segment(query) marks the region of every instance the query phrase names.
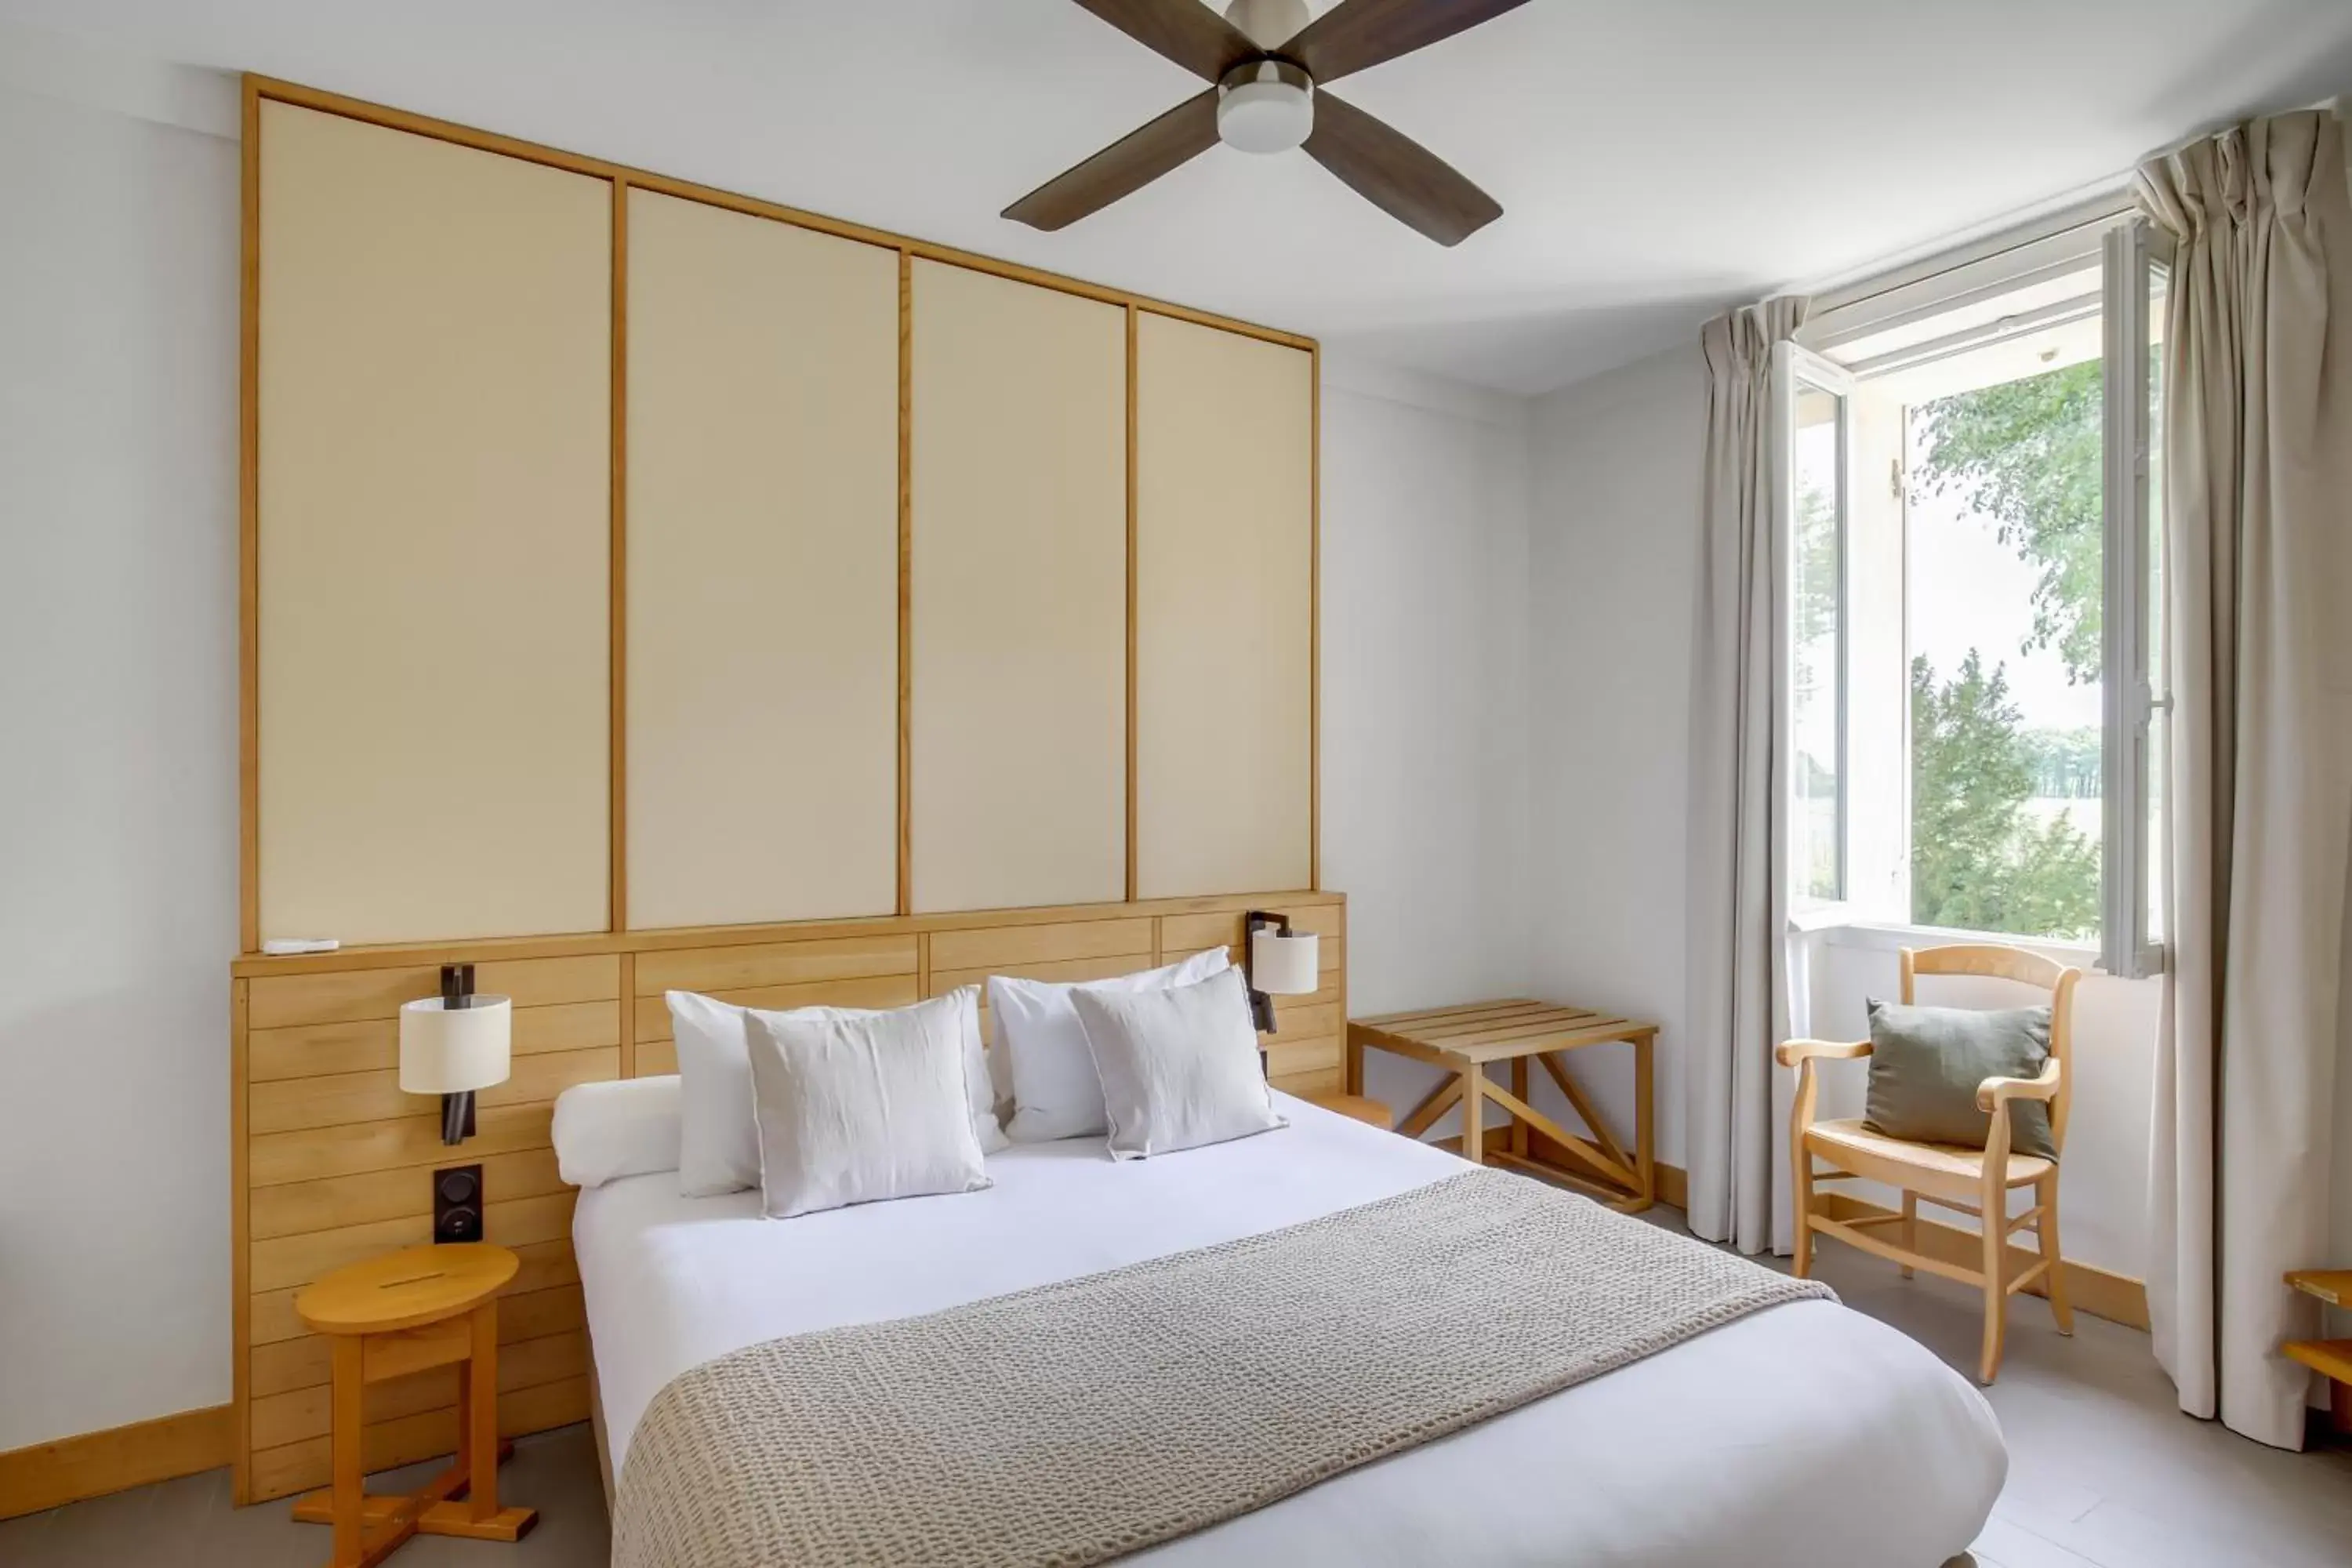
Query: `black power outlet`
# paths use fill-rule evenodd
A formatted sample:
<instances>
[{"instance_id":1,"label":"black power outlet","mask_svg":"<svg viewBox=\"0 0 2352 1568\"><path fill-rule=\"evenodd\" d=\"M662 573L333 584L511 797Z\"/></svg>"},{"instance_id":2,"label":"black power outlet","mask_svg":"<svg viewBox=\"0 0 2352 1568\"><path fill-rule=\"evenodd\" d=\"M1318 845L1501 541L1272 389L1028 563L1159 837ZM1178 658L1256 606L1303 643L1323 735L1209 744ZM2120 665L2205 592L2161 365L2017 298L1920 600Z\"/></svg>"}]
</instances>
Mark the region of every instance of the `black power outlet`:
<instances>
[{"instance_id":1,"label":"black power outlet","mask_svg":"<svg viewBox=\"0 0 2352 1568\"><path fill-rule=\"evenodd\" d=\"M478 1243L484 1238L483 1204L484 1200L483 1167L478 1163L437 1170L434 1174L434 1219L433 1238L436 1243Z\"/></svg>"}]
</instances>

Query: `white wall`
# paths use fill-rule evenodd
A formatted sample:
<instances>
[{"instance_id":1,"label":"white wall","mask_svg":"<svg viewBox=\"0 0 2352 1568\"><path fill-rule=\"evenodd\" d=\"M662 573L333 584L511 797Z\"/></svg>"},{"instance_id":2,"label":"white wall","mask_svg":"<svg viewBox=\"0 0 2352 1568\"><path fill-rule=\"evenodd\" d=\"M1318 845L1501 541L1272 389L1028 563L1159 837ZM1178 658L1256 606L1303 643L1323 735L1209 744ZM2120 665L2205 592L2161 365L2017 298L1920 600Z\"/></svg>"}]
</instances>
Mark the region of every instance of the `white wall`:
<instances>
[{"instance_id":1,"label":"white wall","mask_svg":"<svg viewBox=\"0 0 2352 1568\"><path fill-rule=\"evenodd\" d=\"M0 1449L227 1400L229 1372L227 963L236 949L236 153L233 142L141 116L204 86L156 72L110 73L10 29L0 40ZM131 111L67 101L25 89L31 79L97 87Z\"/></svg>"},{"instance_id":2,"label":"white wall","mask_svg":"<svg viewBox=\"0 0 2352 1568\"><path fill-rule=\"evenodd\" d=\"M230 83L0 27L0 1450L224 1401L230 1397L226 973L236 948L236 114ZM1525 909L1528 453L1524 401L1339 361L1326 368L1323 476L1324 876L1350 895L1352 997L1360 1011L1488 994L1521 984Z\"/></svg>"},{"instance_id":3,"label":"white wall","mask_svg":"<svg viewBox=\"0 0 2352 1568\"><path fill-rule=\"evenodd\" d=\"M1528 857L1532 871L1533 984L1543 994L1661 1023L1656 1114L1660 1159L1685 1164L1682 1070L1689 691L1705 403L1704 368L1696 342L1549 395L1535 408L1536 500L1530 535L1532 824ZM1581 1052L1581 1076L1605 1089L1602 1109L1628 1126L1633 1084L1625 1052L1603 1047Z\"/></svg>"},{"instance_id":4,"label":"white wall","mask_svg":"<svg viewBox=\"0 0 2352 1568\"><path fill-rule=\"evenodd\" d=\"M1322 777L1324 883L1349 894L1350 1011L1357 1016L1497 994L1523 988L1526 975L1527 706L1528 453L1526 401L1327 355L1322 407ZM1368 1064L1369 1091L1402 1106L1420 1097L1421 1069L1378 1054Z\"/></svg>"}]
</instances>

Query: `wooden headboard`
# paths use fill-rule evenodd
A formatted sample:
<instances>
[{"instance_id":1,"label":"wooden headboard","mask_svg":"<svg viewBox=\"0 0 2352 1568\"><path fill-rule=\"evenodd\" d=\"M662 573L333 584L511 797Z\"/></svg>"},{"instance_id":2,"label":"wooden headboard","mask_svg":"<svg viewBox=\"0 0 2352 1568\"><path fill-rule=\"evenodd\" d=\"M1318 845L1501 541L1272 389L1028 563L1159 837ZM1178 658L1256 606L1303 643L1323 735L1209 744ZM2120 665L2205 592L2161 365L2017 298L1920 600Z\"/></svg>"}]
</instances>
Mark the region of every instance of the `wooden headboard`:
<instances>
[{"instance_id":1,"label":"wooden headboard","mask_svg":"<svg viewBox=\"0 0 2352 1568\"><path fill-rule=\"evenodd\" d=\"M292 1312L299 1288L336 1266L429 1238L431 1170L482 1163L488 1233L524 1259L501 1311L500 1421L517 1433L584 1419L589 1364L571 1212L548 1140L552 1100L573 1083L673 1070L666 988L764 1005L901 1005L995 973L1074 980L1148 967L1240 937L1243 911L1267 908L1325 937L1320 991L1278 1001L1270 1075L1301 1093L1339 1087L1345 996L1345 902L1318 880L1318 346L1307 338L275 80L245 81L241 593L242 923L232 983L236 1496L279 1498L328 1480L329 1353ZM434 1100L398 1089L396 1013L455 961L516 1002L511 1078L480 1095L478 1135L444 1147ZM446 1369L370 1388L365 1462L375 1469L452 1449L455 1378ZM262 957L276 937L338 938L334 953Z\"/></svg>"},{"instance_id":2,"label":"wooden headboard","mask_svg":"<svg viewBox=\"0 0 2352 1568\"><path fill-rule=\"evenodd\" d=\"M559 1181L549 1137L552 1099L573 1083L675 1071L664 989L688 988L749 1005L891 1006L941 994L994 973L1056 979L1088 979L1153 966L1220 943L1238 953L1243 911L1267 908L1321 935L1321 990L1276 999L1277 1033L1265 1037L1274 1082L1304 1094L1339 1087L1345 993L1345 900L1338 894L1297 892L791 925L654 931L383 949L236 962L233 987L236 1429L239 1499L258 1501L327 1484L330 1350L293 1315L298 1288L332 1268L430 1238L430 1169L478 1161L485 1166L487 1235L520 1253L523 1268L501 1303L500 1423L514 1434L583 1421L588 1412L586 1327L569 1234L574 1194ZM478 1096L478 1133L456 1149L441 1144L436 1102L398 1089L396 1013L402 1001L435 993L439 963L475 962L479 989L514 998L512 1077ZM367 1463L372 1470L448 1452L456 1440L455 1373L448 1368L370 1387Z\"/></svg>"}]
</instances>

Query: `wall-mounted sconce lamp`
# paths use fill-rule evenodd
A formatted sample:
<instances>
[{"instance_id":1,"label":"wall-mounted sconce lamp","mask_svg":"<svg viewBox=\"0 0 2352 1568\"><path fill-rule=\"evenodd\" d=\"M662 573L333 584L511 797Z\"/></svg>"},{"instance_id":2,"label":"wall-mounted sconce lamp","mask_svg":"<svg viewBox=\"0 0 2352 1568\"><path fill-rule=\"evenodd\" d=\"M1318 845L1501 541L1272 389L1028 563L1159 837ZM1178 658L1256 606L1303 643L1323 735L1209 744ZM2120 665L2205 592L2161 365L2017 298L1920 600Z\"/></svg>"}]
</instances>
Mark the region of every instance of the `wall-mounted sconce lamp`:
<instances>
[{"instance_id":1,"label":"wall-mounted sconce lamp","mask_svg":"<svg viewBox=\"0 0 2352 1568\"><path fill-rule=\"evenodd\" d=\"M1254 1025L1260 1033L1276 1032L1272 994L1310 994L1319 989L1318 942L1315 932L1294 933L1287 916L1262 911L1251 911L1244 916L1245 963Z\"/></svg>"},{"instance_id":2,"label":"wall-mounted sconce lamp","mask_svg":"<svg viewBox=\"0 0 2352 1568\"><path fill-rule=\"evenodd\" d=\"M511 1004L508 996L474 994L472 963L441 966L442 994L404 1003L400 1015L399 1086L404 1092L442 1096L444 1143L455 1145L476 1131L475 1091L505 1081L510 1073Z\"/></svg>"}]
</instances>

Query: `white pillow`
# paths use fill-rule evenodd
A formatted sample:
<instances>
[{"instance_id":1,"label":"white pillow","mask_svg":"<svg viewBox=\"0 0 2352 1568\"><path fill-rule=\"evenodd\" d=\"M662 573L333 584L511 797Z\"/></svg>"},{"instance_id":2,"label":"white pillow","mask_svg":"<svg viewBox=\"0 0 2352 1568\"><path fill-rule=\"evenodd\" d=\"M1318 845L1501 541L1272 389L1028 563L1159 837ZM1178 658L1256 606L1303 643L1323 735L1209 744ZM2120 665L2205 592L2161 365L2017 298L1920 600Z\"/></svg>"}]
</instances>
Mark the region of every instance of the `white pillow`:
<instances>
[{"instance_id":1,"label":"white pillow","mask_svg":"<svg viewBox=\"0 0 2352 1568\"><path fill-rule=\"evenodd\" d=\"M688 991L666 993L682 1083L680 1191L686 1196L709 1196L760 1186L760 1165L745 1021L749 1009ZM985 1153L1004 1148L1006 1141L995 1117L978 1018L979 987L964 986L938 1001L958 1003L963 1009L964 1072L974 1136ZM874 1016L880 1010L814 1007L794 1011L814 1016L851 1017Z\"/></svg>"},{"instance_id":2,"label":"white pillow","mask_svg":"<svg viewBox=\"0 0 2352 1568\"><path fill-rule=\"evenodd\" d=\"M769 1218L785 1218L859 1203L977 1190L991 1185L970 1114L962 1015L970 1004L959 994L880 1014L812 1009L748 1015L748 1052L761 1172L762 1211Z\"/></svg>"},{"instance_id":3,"label":"white pillow","mask_svg":"<svg viewBox=\"0 0 2352 1568\"><path fill-rule=\"evenodd\" d=\"M593 1188L624 1177L678 1170L681 1141L680 1079L677 1074L577 1084L562 1091L553 1106L551 1137L562 1181L577 1187Z\"/></svg>"},{"instance_id":4,"label":"white pillow","mask_svg":"<svg viewBox=\"0 0 2352 1568\"><path fill-rule=\"evenodd\" d=\"M1029 1142L1101 1135L1108 1129L1102 1089L1085 1032L1070 999L1076 991L1146 991L1194 983L1231 967L1227 951L1223 947L1207 950L1171 965L1093 982L1055 983L992 975L987 981L998 1049L1008 1060L1014 1111L1005 1131L1013 1141Z\"/></svg>"},{"instance_id":5,"label":"white pillow","mask_svg":"<svg viewBox=\"0 0 2352 1568\"><path fill-rule=\"evenodd\" d=\"M1109 1152L1114 1159L1134 1159L1222 1142L1288 1125L1274 1109L1263 1069L1244 979L1230 968L1196 984L1153 991L1079 990L1071 998L1090 1045L1108 1107Z\"/></svg>"}]
</instances>

